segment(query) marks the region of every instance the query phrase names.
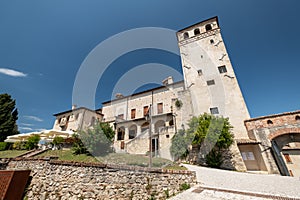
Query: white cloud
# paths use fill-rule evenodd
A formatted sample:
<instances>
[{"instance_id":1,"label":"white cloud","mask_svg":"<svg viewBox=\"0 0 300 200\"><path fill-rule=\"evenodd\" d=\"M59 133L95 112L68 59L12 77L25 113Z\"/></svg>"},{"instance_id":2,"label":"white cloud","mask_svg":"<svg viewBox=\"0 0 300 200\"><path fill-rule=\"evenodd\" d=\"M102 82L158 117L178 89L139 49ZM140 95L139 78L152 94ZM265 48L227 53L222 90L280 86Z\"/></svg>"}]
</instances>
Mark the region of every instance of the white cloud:
<instances>
[{"instance_id":1,"label":"white cloud","mask_svg":"<svg viewBox=\"0 0 300 200\"><path fill-rule=\"evenodd\" d=\"M48 129L35 129L35 131L40 132L47 130Z\"/></svg>"},{"instance_id":2,"label":"white cloud","mask_svg":"<svg viewBox=\"0 0 300 200\"><path fill-rule=\"evenodd\" d=\"M10 76L17 77L25 77L28 75L26 74L25 73L10 69L6 68L0 68L0 73Z\"/></svg>"},{"instance_id":3,"label":"white cloud","mask_svg":"<svg viewBox=\"0 0 300 200\"><path fill-rule=\"evenodd\" d=\"M29 127L19 127L19 129L26 131L32 131L33 129Z\"/></svg>"},{"instance_id":4,"label":"white cloud","mask_svg":"<svg viewBox=\"0 0 300 200\"><path fill-rule=\"evenodd\" d=\"M35 126L32 124L26 123L22 123L19 125L28 126Z\"/></svg>"},{"instance_id":5,"label":"white cloud","mask_svg":"<svg viewBox=\"0 0 300 200\"><path fill-rule=\"evenodd\" d=\"M24 118L32 120L39 122L40 122L44 121L40 118L35 116L24 116Z\"/></svg>"}]
</instances>

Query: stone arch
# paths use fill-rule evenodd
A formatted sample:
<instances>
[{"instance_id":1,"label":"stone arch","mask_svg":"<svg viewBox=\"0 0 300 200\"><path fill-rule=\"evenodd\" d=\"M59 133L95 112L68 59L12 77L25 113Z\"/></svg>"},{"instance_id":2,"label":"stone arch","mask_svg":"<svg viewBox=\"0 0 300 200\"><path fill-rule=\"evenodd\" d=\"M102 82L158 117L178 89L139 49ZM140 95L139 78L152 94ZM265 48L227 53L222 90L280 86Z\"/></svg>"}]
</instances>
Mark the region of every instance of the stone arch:
<instances>
[{"instance_id":1,"label":"stone arch","mask_svg":"<svg viewBox=\"0 0 300 200\"><path fill-rule=\"evenodd\" d=\"M200 30L201 29L197 28L195 29L194 30L194 35L199 35L200 34Z\"/></svg>"},{"instance_id":2,"label":"stone arch","mask_svg":"<svg viewBox=\"0 0 300 200\"><path fill-rule=\"evenodd\" d=\"M286 149L288 144L289 145L297 143L300 143L300 128L286 128L275 131L274 133L273 133L269 135L270 142L274 157L281 174L287 176L292 176L296 169L296 173L298 174L300 169L295 166L290 162L291 160L290 155L289 155L291 151L298 156L292 158L298 159L300 154L300 153L299 149Z\"/></svg>"},{"instance_id":3,"label":"stone arch","mask_svg":"<svg viewBox=\"0 0 300 200\"><path fill-rule=\"evenodd\" d=\"M189 33L187 32L186 31L183 35L184 39L188 39L189 37Z\"/></svg>"},{"instance_id":4,"label":"stone arch","mask_svg":"<svg viewBox=\"0 0 300 200\"><path fill-rule=\"evenodd\" d=\"M268 135L268 138L270 141L277 137L281 135L284 135L292 133L300 133L300 128L282 128L284 129L280 129Z\"/></svg>"},{"instance_id":5,"label":"stone arch","mask_svg":"<svg viewBox=\"0 0 300 200\"><path fill-rule=\"evenodd\" d=\"M212 30L212 28L211 24L207 24L205 27L206 31Z\"/></svg>"}]
</instances>

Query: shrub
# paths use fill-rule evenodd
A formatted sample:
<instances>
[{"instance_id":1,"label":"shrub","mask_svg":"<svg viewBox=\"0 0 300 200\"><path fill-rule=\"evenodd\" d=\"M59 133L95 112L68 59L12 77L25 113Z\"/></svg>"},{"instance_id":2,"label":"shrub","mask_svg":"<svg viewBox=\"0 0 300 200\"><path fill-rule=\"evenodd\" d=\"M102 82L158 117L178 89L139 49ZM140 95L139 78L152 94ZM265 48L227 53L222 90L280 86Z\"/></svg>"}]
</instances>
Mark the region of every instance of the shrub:
<instances>
[{"instance_id":1,"label":"shrub","mask_svg":"<svg viewBox=\"0 0 300 200\"><path fill-rule=\"evenodd\" d=\"M213 149L209 152L210 153L206 155L205 160L206 158L206 163L209 167L216 168L220 168L220 167L222 164L223 163L222 154L221 152L217 151L214 149Z\"/></svg>"},{"instance_id":2,"label":"shrub","mask_svg":"<svg viewBox=\"0 0 300 200\"><path fill-rule=\"evenodd\" d=\"M9 149L11 147L11 143L5 142L0 142L0 151L4 151Z\"/></svg>"},{"instance_id":3,"label":"shrub","mask_svg":"<svg viewBox=\"0 0 300 200\"><path fill-rule=\"evenodd\" d=\"M40 136L38 135L33 135L29 137L25 145L26 149L29 150L33 150L31 149L37 148L38 143L40 140Z\"/></svg>"},{"instance_id":4,"label":"shrub","mask_svg":"<svg viewBox=\"0 0 300 200\"><path fill-rule=\"evenodd\" d=\"M183 191L186 190L190 188L190 185L187 183L182 183L184 184L181 184L179 189L181 190L179 191Z\"/></svg>"},{"instance_id":5,"label":"shrub","mask_svg":"<svg viewBox=\"0 0 300 200\"><path fill-rule=\"evenodd\" d=\"M14 148L12 149L19 150L26 150L26 145L25 147L26 143L27 142L20 141L16 141L18 142L14 142L12 146Z\"/></svg>"}]
</instances>

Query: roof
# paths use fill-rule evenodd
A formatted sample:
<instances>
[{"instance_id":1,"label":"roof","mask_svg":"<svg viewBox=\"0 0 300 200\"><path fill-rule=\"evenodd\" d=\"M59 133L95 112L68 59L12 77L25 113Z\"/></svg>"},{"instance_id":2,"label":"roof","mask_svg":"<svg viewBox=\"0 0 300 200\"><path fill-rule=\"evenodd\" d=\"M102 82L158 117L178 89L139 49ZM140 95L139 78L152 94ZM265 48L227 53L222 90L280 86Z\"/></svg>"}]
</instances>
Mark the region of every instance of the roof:
<instances>
[{"instance_id":1,"label":"roof","mask_svg":"<svg viewBox=\"0 0 300 200\"><path fill-rule=\"evenodd\" d=\"M264 116L253 118L246 120L245 121L245 122L249 122L259 120L270 118L280 117L283 116L287 115L300 114L300 110L296 110L298 111L287 112L276 114Z\"/></svg>"},{"instance_id":2,"label":"roof","mask_svg":"<svg viewBox=\"0 0 300 200\"><path fill-rule=\"evenodd\" d=\"M262 142L255 141L257 140L247 139L236 139L237 144L259 144Z\"/></svg>"},{"instance_id":3,"label":"roof","mask_svg":"<svg viewBox=\"0 0 300 200\"><path fill-rule=\"evenodd\" d=\"M98 114L102 115L104 114L98 112L101 111L99 112L103 111L101 109L93 110L89 109L85 107L81 107L73 109L72 109L58 113L52 115L55 116L56 116L68 113L71 113L75 111L83 109L86 110L97 113Z\"/></svg>"},{"instance_id":4,"label":"roof","mask_svg":"<svg viewBox=\"0 0 300 200\"><path fill-rule=\"evenodd\" d=\"M178 31L176 32L180 32L190 28L196 25L209 21L213 19L215 19L218 25L219 28L219 23L218 18L219 17L215 16L213 17L212 17L203 21L199 22L189 26Z\"/></svg>"},{"instance_id":5,"label":"roof","mask_svg":"<svg viewBox=\"0 0 300 200\"><path fill-rule=\"evenodd\" d=\"M102 104L106 104L111 102L116 101L123 99L125 99L129 97L138 95L149 92L161 89L166 87L165 85L161 85L163 86L159 86L151 89L145 90L137 93L131 94L133 95L128 95L121 98L111 100L103 102L102 103ZM171 84L168 85L173 85L182 83L185 81L177 81L179 82L175 82Z\"/></svg>"}]
</instances>

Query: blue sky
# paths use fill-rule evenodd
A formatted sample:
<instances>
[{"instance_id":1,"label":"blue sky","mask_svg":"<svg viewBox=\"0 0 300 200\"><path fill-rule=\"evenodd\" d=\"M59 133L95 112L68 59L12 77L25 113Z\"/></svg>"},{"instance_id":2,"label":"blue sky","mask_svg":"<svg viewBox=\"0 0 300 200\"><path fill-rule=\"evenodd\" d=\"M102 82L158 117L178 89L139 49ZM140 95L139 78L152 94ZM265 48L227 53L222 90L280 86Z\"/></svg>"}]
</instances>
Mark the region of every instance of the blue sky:
<instances>
[{"instance_id":1,"label":"blue sky","mask_svg":"<svg viewBox=\"0 0 300 200\"><path fill-rule=\"evenodd\" d=\"M97 45L111 36L127 30L143 27L161 27L175 30L179 30L190 25L214 16L218 16L224 40L247 104L250 114L254 117L296 110L300 109L299 101L300 97L299 87L300 83L299 49L300 41L299 12L300 2L296 0L280 1L273 0L255 1L234 1L164 0L143 1L139 0L111 0L107 1L95 0L53 0L37 1L29 0L25 1L3 0L0 5L0 93L9 93L16 100L19 113L18 124L21 132L28 132L41 129L50 129L54 121L53 113L71 109L73 84L78 70L86 57ZM96 104L99 108L102 102L110 99L113 86L122 75L128 71L131 67L145 63L162 63L180 71L180 59L176 55L156 50L147 49L129 53L120 57L105 71L105 77L100 80L105 87L98 87L96 97Z\"/></svg>"}]
</instances>

